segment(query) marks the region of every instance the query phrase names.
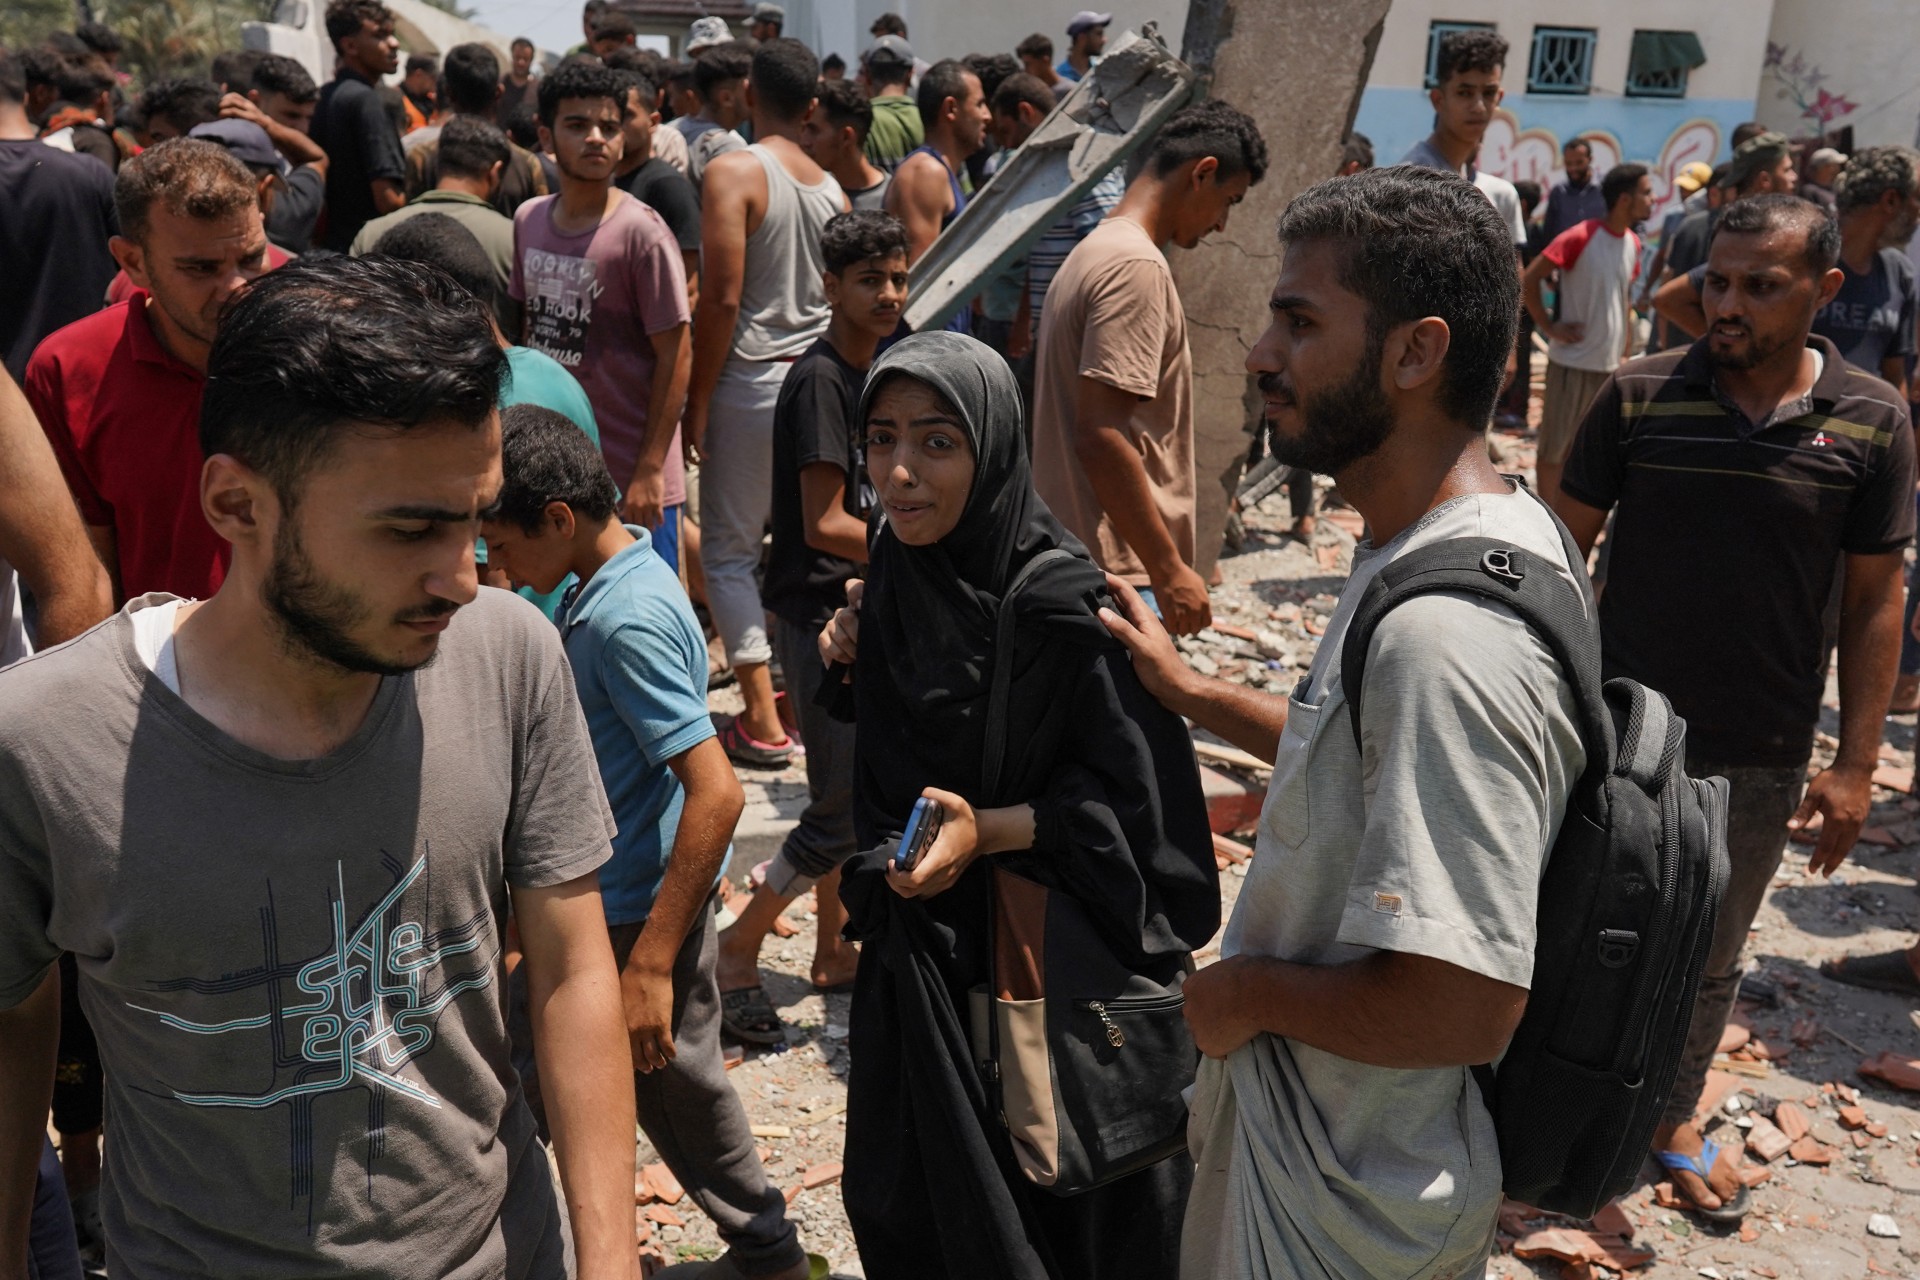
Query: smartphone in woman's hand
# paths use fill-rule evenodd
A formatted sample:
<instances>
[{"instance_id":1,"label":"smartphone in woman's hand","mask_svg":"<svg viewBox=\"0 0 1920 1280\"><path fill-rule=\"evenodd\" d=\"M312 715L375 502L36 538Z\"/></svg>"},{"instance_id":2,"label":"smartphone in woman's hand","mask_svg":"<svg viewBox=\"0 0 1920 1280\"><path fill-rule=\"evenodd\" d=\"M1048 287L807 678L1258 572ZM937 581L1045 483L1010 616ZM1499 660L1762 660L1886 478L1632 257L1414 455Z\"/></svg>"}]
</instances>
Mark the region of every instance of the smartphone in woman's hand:
<instances>
[{"instance_id":1,"label":"smartphone in woman's hand","mask_svg":"<svg viewBox=\"0 0 1920 1280\"><path fill-rule=\"evenodd\" d=\"M937 801L923 796L916 802L897 846L893 861L894 869L903 872L911 872L934 842L944 821L944 810Z\"/></svg>"}]
</instances>

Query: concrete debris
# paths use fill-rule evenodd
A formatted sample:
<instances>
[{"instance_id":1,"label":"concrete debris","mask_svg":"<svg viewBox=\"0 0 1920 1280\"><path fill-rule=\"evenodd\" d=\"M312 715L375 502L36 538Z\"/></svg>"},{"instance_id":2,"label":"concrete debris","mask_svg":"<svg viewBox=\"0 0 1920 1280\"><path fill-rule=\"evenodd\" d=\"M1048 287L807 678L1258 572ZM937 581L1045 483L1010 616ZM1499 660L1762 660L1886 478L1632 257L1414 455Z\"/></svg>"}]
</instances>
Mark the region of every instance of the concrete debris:
<instances>
[{"instance_id":1,"label":"concrete debris","mask_svg":"<svg viewBox=\"0 0 1920 1280\"><path fill-rule=\"evenodd\" d=\"M1869 1234L1883 1238L1900 1238L1902 1233L1897 1223L1891 1216L1884 1214L1875 1214L1870 1216L1866 1228Z\"/></svg>"}]
</instances>

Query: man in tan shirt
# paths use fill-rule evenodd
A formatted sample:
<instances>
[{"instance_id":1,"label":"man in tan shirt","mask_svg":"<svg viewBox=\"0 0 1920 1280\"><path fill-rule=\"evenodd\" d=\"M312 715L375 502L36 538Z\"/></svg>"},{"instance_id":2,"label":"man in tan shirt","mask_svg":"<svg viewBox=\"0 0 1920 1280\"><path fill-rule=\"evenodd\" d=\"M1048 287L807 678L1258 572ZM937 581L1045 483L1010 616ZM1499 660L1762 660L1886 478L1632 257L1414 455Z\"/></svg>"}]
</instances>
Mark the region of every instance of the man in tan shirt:
<instances>
[{"instance_id":1,"label":"man in tan shirt","mask_svg":"<svg viewBox=\"0 0 1920 1280\"><path fill-rule=\"evenodd\" d=\"M1161 129L1145 164L1114 211L1074 249L1050 285L1043 309L1037 347L1033 453L1035 487L1060 520L1086 544L1098 565L1142 588L1174 634L1195 633L1210 622L1209 589L1196 571L1195 484L1190 356L1183 308L1161 247L1170 241L1186 249L1226 224L1229 211L1266 172L1267 149L1251 118L1221 101L1210 101L1180 111Z\"/></svg>"}]
</instances>

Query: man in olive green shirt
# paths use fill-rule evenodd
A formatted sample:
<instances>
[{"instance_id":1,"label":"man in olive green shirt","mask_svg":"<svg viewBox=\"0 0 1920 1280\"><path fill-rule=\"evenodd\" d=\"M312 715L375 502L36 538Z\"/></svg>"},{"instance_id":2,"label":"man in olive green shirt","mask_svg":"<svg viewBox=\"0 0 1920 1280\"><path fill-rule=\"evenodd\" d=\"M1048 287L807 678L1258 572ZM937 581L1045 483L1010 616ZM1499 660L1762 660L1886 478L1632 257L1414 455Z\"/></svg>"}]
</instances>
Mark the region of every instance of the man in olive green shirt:
<instances>
[{"instance_id":1,"label":"man in olive green shirt","mask_svg":"<svg viewBox=\"0 0 1920 1280\"><path fill-rule=\"evenodd\" d=\"M398 224L427 211L447 215L473 233L496 271L498 289L494 310L503 332L513 336L521 332L521 306L509 293L514 257L513 221L490 204L512 155L505 134L494 124L471 116L455 116L443 126L438 143L438 181L434 189L420 194L402 208L367 222L350 244L349 254L358 257L375 251L381 237Z\"/></svg>"},{"instance_id":2,"label":"man in olive green shirt","mask_svg":"<svg viewBox=\"0 0 1920 1280\"><path fill-rule=\"evenodd\" d=\"M906 157L925 142L924 129L917 103L908 91L913 76L914 54L907 42L897 35L882 35L863 57L863 70L873 115L865 144L866 157L877 167L891 175Z\"/></svg>"}]
</instances>

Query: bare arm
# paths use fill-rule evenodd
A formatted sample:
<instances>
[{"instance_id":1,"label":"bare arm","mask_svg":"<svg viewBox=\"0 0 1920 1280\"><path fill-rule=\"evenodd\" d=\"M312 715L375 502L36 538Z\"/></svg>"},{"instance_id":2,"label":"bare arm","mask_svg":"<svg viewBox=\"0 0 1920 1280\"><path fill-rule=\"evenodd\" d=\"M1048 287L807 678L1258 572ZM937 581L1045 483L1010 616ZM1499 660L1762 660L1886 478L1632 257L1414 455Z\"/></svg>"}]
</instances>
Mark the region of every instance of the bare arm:
<instances>
[{"instance_id":1,"label":"bare arm","mask_svg":"<svg viewBox=\"0 0 1920 1280\"><path fill-rule=\"evenodd\" d=\"M582 1279L595 1276L630 1280L637 1275L630 1199L635 1169L633 1080L620 1002L620 984L607 934L596 874L591 873L554 887L514 889L513 904L524 952L536 1052Z\"/></svg>"},{"instance_id":2,"label":"bare arm","mask_svg":"<svg viewBox=\"0 0 1920 1280\"><path fill-rule=\"evenodd\" d=\"M1074 454L1085 473L1103 512L1146 570L1169 629L1178 634L1195 633L1211 621L1206 583L1183 559L1170 531L1162 519L1139 450L1123 426L1131 415L1136 396L1083 374L1079 379L1072 438Z\"/></svg>"},{"instance_id":3,"label":"bare arm","mask_svg":"<svg viewBox=\"0 0 1920 1280\"><path fill-rule=\"evenodd\" d=\"M649 529L658 528L664 519L664 468L675 431L679 428L686 404L686 394L691 365L688 325L683 323L649 336L656 358L650 391L646 435L622 505L622 517Z\"/></svg>"},{"instance_id":4,"label":"bare arm","mask_svg":"<svg viewBox=\"0 0 1920 1280\"><path fill-rule=\"evenodd\" d=\"M1543 289L1545 278L1558 267L1542 253L1528 265L1522 277L1523 302L1536 327L1551 338L1568 343L1578 342L1584 330L1584 325L1554 321L1544 304Z\"/></svg>"},{"instance_id":5,"label":"bare arm","mask_svg":"<svg viewBox=\"0 0 1920 1280\"><path fill-rule=\"evenodd\" d=\"M1583 557L1590 555L1599 535L1604 528L1608 512L1591 506L1567 495L1563 487L1555 495L1550 507L1567 527Z\"/></svg>"},{"instance_id":6,"label":"bare arm","mask_svg":"<svg viewBox=\"0 0 1920 1280\"><path fill-rule=\"evenodd\" d=\"M1877 764L1883 719L1897 672L1904 598L1904 552L1877 555L1846 555L1839 632L1840 747L1831 766L1814 777L1789 827L1797 830L1817 811L1824 815L1818 841L1808 870L1828 875L1847 858L1870 811L1872 774Z\"/></svg>"},{"instance_id":7,"label":"bare arm","mask_svg":"<svg viewBox=\"0 0 1920 1280\"><path fill-rule=\"evenodd\" d=\"M69 493L51 447L20 388L8 377L0 379L0 557L11 563L39 604L38 644L44 648L72 638L106 618L114 608L114 587Z\"/></svg>"},{"instance_id":8,"label":"bare arm","mask_svg":"<svg viewBox=\"0 0 1920 1280\"><path fill-rule=\"evenodd\" d=\"M800 477L803 528L807 545L814 550L859 564L864 564L868 554L865 523L845 510L844 502L846 475L844 469L829 462L815 462L802 467Z\"/></svg>"},{"instance_id":9,"label":"bare arm","mask_svg":"<svg viewBox=\"0 0 1920 1280\"><path fill-rule=\"evenodd\" d=\"M699 250L683 250L681 252L684 272L687 282L687 295L690 315L697 313L699 297L699 281L701 258Z\"/></svg>"},{"instance_id":10,"label":"bare arm","mask_svg":"<svg viewBox=\"0 0 1920 1280\"><path fill-rule=\"evenodd\" d=\"M916 262L939 236L942 220L950 208L951 198L945 168L930 157L914 157L900 167L888 189L885 200L886 210L901 220L907 231L909 264Z\"/></svg>"},{"instance_id":11,"label":"bare arm","mask_svg":"<svg viewBox=\"0 0 1920 1280\"><path fill-rule=\"evenodd\" d=\"M1101 620L1129 650L1135 672L1148 692L1165 707L1264 761L1273 762L1287 718L1288 700L1233 683L1203 676L1187 665L1173 645L1170 636L1133 587L1111 574L1107 580L1119 610L1101 610Z\"/></svg>"},{"instance_id":12,"label":"bare arm","mask_svg":"<svg viewBox=\"0 0 1920 1280\"><path fill-rule=\"evenodd\" d=\"M1658 314L1687 336L1696 339L1706 331L1707 323L1699 292L1694 288L1688 275L1678 274L1661 284L1653 295L1652 304Z\"/></svg>"},{"instance_id":13,"label":"bare arm","mask_svg":"<svg viewBox=\"0 0 1920 1280\"><path fill-rule=\"evenodd\" d=\"M0 1275L24 1276L38 1162L43 1146L48 1111L51 1103L59 1020L60 984L58 968L54 965L34 992L13 1008L0 1011Z\"/></svg>"},{"instance_id":14,"label":"bare arm","mask_svg":"<svg viewBox=\"0 0 1920 1280\"><path fill-rule=\"evenodd\" d=\"M744 792L718 739L710 738L668 762L686 792L673 848L653 907L620 975L621 993L634 1066L643 1073L663 1068L676 1056L672 1037L673 969L679 951L707 904L744 803Z\"/></svg>"},{"instance_id":15,"label":"bare arm","mask_svg":"<svg viewBox=\"0 0 1920 1280\"><path fill-rule=\"evenodd\" d=\"M279 123L259 108L253 101L239 93L229 92L222 98L219 107L221 117L246 120L262 128L278 151L295 167L313 165L324 175L328 160L326 151L308 135Z\"/></svg>"},{"instance_id":16,"label":"bare arm","mask_svg":"<svg viewBox=\"0 0 1920 1280\"><path fill-rule=\"evenodd\" d=\"M396 180L381 178L371 179L372 198L377 214L383 214L392 212L404 206L406 200L402 184Z\"/></svg>"},{"instance_id":17,"label":"bare arm","mask_svg":"<svg viewBox=\"0 0 1920 1280\"><path fill-rule=\"evenodd\" d=\"M742 154L717 156L708 165L703 186L701 280L698 303L693 322L692 359L683 442L690 458L696 460L704 438L708 407L731 350L743 284L752 176L759 174L758 160Z\"/></svg>"},{"instance_id":18,"label":"bare arm","mask_svg":"<svg viewBox=\"0 0 1920 1280\"><path fill-rule=\"evenodd\" d=\"M116 607L125 601L124 592L117 556L117 536L113 525L87 525L84 529L97 557L106 568L109 575L113 603Z\"/></svg>"},{"instance_id":19,"label":"bare arm","mask_svg":"<svg viewBox=\"0 0 1920 1280\"><path fill-rule=\"evenodd\" d=\"M1212 1057L1224 1057L1261 1033L1286 1037L1353 1061L1394 1069L1427 1069L1484 1064L1495 1060L1504 1050L1525 1009L1528 991L1439 960L1403 952L1380 951L1352 963L1324 966L1296 964L1269 957L1239 955L1200 970L1183 987L1186 1015L1200 1049ZM1447 1017L1434 1018L1436 1009L1446 1009Z\"/></svg>"}]
</instances>

